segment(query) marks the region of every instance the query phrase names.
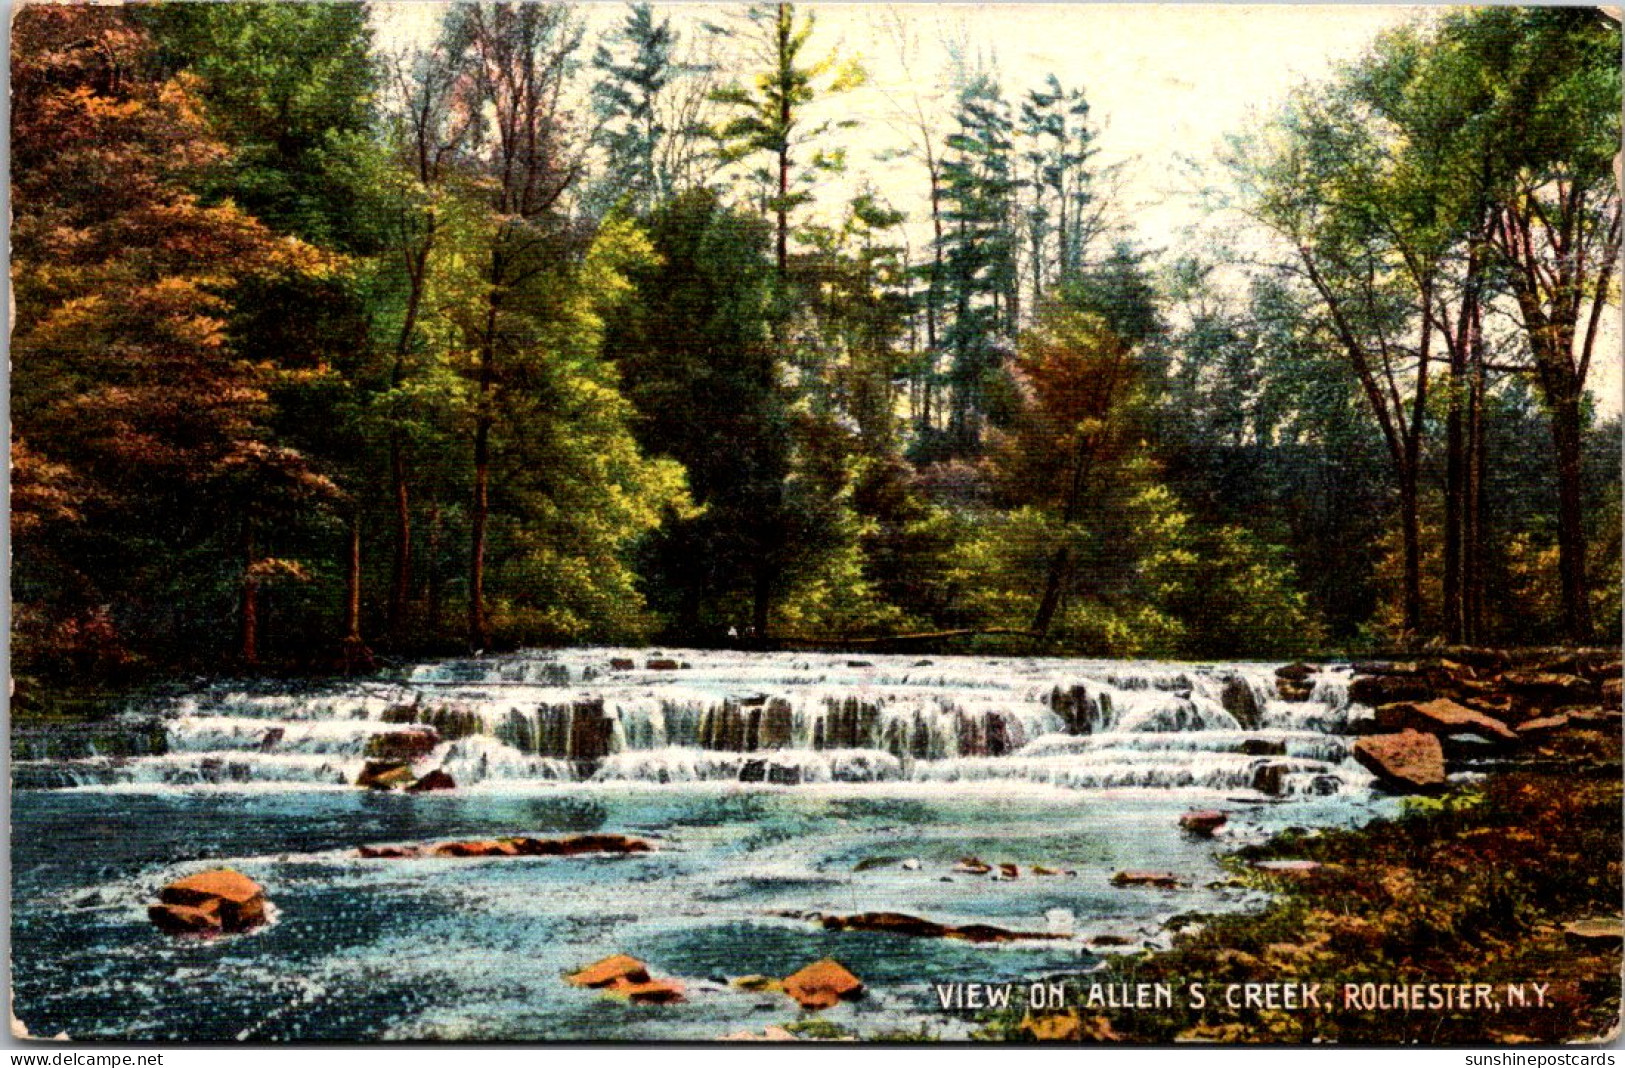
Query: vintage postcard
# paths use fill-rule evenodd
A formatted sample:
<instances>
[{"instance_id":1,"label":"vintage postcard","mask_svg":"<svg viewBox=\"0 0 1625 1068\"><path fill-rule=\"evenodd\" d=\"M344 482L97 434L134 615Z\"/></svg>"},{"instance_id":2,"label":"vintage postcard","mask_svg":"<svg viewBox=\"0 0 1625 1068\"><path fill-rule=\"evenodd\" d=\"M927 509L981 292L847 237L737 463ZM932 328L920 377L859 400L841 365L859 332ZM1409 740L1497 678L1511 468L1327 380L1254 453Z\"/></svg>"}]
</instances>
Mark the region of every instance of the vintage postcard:
<instances>
[{"instance_id":1,"label":"vintage postcard","mask_svg":"<svg viewBox=\"0 0 1625 1068\"><path fill-rule=\"evenodd\" d=\"M11 11L10 1026L18 1039L171 1044L598 1042L1595 1045L1618 1036L1621 1010L1621 24L1615 8L1032 4L24 3Z\"/></svg>"}]
</instances>

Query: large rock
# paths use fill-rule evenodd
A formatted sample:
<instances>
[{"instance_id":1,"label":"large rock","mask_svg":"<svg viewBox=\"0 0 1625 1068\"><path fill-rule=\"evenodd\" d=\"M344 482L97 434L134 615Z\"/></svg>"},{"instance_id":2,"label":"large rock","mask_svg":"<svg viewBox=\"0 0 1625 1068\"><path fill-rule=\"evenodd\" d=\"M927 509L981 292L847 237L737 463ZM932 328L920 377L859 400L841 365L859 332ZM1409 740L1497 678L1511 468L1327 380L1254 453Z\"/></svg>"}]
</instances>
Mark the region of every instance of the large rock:
<instances>
[{"instance_id":1,"label":"large rock","mask_svg":"<svg viewBox=\"0 0 1625 1068\"><path fill-rule=\"evenodd\" d=\"M832 958L826 958L803 968L784 979L782 984L784 991L805 1009L822 1009L831 1007L841 1000L850 1000L863 996L864 984L844 966Z\"/></svg>"},{"instance_id":2,"label":"large rock","mask_svg":"<svg viewBox=\"0 0 1625 1068\"><path fill-rule=\"evenodd\" d=\"M1374 774L1381 784L1394 791L1404 793L1429 793L1441 789L1445 783L1445 769L1442 745L1436 735L1414 730L1406 730L1397 733L1367 736L1357 740L1351 749L1355 760Z\"/></svg>"},{"instance_id":3,"label":"large rock","mask_svg":"<svg viewBox=\"0 0 1625 1068\"><path fill-rule=\"evenodd\" d=\"M1285 776L1290 770L1288 766L1280 763L1263 763L1253 769L1250 784L1252 789L1267 796L1278 797L1283 793L1285 786Z\"/></svg>"},{"instance_id":4,"label":"large rock","mask_svg":"<svg viewBox=\"0 0 1625 1068\"><path fill-rule=\"evenodd\" d=\"M451 775L442 769L436 769L427 773L406 788L408 793L419 793L435 791L451 790L456 788L456 784Z\"/></svg>"},{"instance_id":5,"label":"large rock","mask_svg":"<svg viewBox=\"0 0 1625 1068\"><path fill-rule=\"evenodd\" d=\"M1424 678L1413 676L1398 676L1379 675L1375 676L1355 676L1349 684L1349 697L1353 703L1375 707L1401 701L1424 701L1432 699L1436 694L1433 685Z\"/></svg>"},{"instance_id":6,"label":"large rock","mask_svg":"<svg viewBox=\"0 0 1625 1068\"><path fill-rule=\"evenodd\" d=\"M359 856L371 859L404 859L420 857L495 857L574 856L590 854L626 855L651 852L651 846L644 840L625 835L609 833L591 833L560 838L538 838L513 836L484 840L466 840L442 842L427 846L363 846L359 848Z\"/></svg>"},{"instance_id":7,"label":"large rock","mask_svg":"<svg viewBox=\"0 0 1625 1068\"><path fill-rule=\"evenodd\" d=\"M175 934L215 934L223 930L217 904L212 901L201 907L157 903L148 906L148 915L151 922L166 933Z\"/></svg>"},{"instance_id":8,"label":"large rock","mask_svg":"<svg viewBox=\"0 0 1625 1068\"><path fill-rule=\"evenodd\" d=\"M1439 698L1428 702L1400 702L1379 707L1376 711L1376 723L1385 731L1415 730L1440 736L1470 733L1501 742L1516 742L1518 734L1500 721L1482 712L1447 698Z\"/></svg>"},{"instance_id":9,"label":"large rock","mask_svg":"<svg viewBox=\"0 0 1625 1068\"><path fill-rule=\"evenodd\" d=\"M431 754L441 740L436 732L429 728L418 728L413 730L392 731L372 736L366 744L366 755L374 760L393 762L410 762L422 759Z\"/></svg>"},{"instance_id":10,"label":"large rock","mask_svg":"<svg viewBox=\"0 0 1625 1068\"><path fill-rule=\"evenodd\" d=\"M1227 816L1224 812L1216 810L1193 810L1185 813L1180 817L1179 823L1181 828L1190 833L1201 836L1211 836L1227 822Z\"/></svg>"},{"instance_id":11,"label":"large rock","mask_svg":"<svg viewBox=\"0 0 1625 1068\"><path fill-rule=\"evenodd\" d=\"M356 780L356 786L377 790L388 790L410 786L417 778L409 763L398 761L388 761L368 760Z\"/></svg>"},{"instance_id":12,"label":"large rock","mask_svg":"<svg viewBox=\"0 0 1625 1068\"><path fill-rule=\"evenodd\" d=\"M598 961L567 976L567 981L573 985L591 988L606 987L619 982L637 984L651 982L651 977L644 962L625 954L617 954Z\"/></svg>"},{"instance_id":13,"label":"large rock","mask_svg":"<svg viewBox=\"0 0 1625 1068\"><path fill-rule=\"evenodd\" d=\"M1255 730L1260 721L1261 713L1257 699L1248 681L1240 676L1234 676L1225 683L1220 696L1220 703L1244 730Z\"/></svg>"},{"instance_id":14,"label":"large rock","mask_svg":"<svg viewBox=\"0 0 1625 1068\"><path fill-rule=\"evenodd\" d=\"M1120 887L1137 886L1147 886L1165 889L1177 889L1185 884L1177 875L1168 872L1123 870L1116 872L1111 880L1112 885Z\"/></svg>"},{"instance_id":15,"label":"large rock","mask_svg":"<svg viewBox=\"0 0 1625 1068\"><path fill-rule=\"evenodd\" d=\"M250 930L266 922L265 900L262 887L241 873L228 867L203 872L169 884L160 891L159 899L161 906L171 906L156 915L149 909L149 915L155 923L167 930L172 928L165 924L179 924L190 930L197 930L203 914L211 914L218 919L218 930L234 933Z\"/></svg>"},{"instance_id":16,"label":"large rock","mask_svg":"<svg viewBox=\"0 0 1625 1068\"><path fill-rule=\"evenodd\" d=\"M850 915L826 915L818 918L824 929L840 931L852 930L871 931L917 937L953 939L979 944L1002 943L1030 940L1052 940L1066 936L1045 932L1022 932L986 924L948 925L907 914L888 912L873 912Z\"/></svg>"},{"instance_id":17,"label":"large rock","mask_svg":"<svg viewBox=\"0 0 1625 1068\"><path fill-rule=\"evenodd\" d=\"M1600 694L1596 684L1580 676L1554 672L1528 671L1510 671L1499 675L1497 682L1499 688L1514 695L1540 704L1584 704L1596 701Z\"/></svg>"}]
</instances>

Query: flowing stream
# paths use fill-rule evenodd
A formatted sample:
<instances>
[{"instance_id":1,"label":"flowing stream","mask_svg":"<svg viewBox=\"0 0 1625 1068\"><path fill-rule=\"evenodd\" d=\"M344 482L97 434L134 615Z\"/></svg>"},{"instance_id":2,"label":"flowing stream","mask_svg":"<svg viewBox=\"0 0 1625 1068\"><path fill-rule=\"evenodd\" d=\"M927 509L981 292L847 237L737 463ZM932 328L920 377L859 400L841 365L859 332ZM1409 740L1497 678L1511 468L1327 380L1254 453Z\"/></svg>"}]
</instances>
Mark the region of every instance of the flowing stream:
<instances>
[{"instance_id":1,"label":"flowing stream","mask_svg":"<svg viewBox=\"0 0 1625 1068\"><path fill-rule=\"evenodd\" d=\"M823 1015L867 1037L903 1029L964 1038L972 1023L934 1005L932 982L1023 980L1097 964L1101 954L1164 940L1163 920L1182 912L1251 907L1257 899L1225 883L1216 852L1284 827L1361 823L1386 806L1348 752L1348 671L1319 670L1304 701L1280 700L1272 666L595 648L425 663L395 677L319 685L220 684L129 708L119 728L13 740L13 1009L35 1035L165 1039L706 1039L797 1019L794 1002L729 986L741 974L781 975L834 955L868 983L869 997ZM168 879L225 863L264 884L276 918L258 933L200 941L165 937L146 922L144 907ZM358 845L603 830L645 837L655 851L633 857L360 859ZM882 910L1068 937L993 945L821 928L810 915ZM617 951L633 954L689 990L682 1005L630 1005L564 984L561 973ZM414 767L447 771L458 789L415 795L358 790L353 784L383 736L429 726L437 740ZM1189 807L1221 807L1231 819L1216 841L1181 834L1177 817ZM1121 869L1169 870L1189 883L1180 891L1110 885ZM965 856L1018 866L1013 880L955 871Z\"/></svg>"}]
</instances>

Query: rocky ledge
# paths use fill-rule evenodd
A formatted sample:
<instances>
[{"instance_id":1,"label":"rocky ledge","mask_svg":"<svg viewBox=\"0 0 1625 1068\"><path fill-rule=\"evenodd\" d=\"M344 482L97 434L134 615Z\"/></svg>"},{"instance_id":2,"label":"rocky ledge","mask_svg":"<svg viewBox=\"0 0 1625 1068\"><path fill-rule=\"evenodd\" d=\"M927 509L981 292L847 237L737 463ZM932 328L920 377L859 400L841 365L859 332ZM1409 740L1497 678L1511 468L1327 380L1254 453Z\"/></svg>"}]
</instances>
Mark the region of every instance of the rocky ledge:
<instances>
[{"instance_id":1,"label":"rocky ledge","mask_svg":"<svg viewBox=\"0 0 1625 1068\"><path fill-rule=\"evenodd\" d=\"M1617 650L1507 652L1460 649L1429 657L1355 662L1349 688L1350 701L1375 709L1371 717L1350 721L1349 732L1359 735L1351 755L1392 792L1429 794L1444 789L1448 773L1485 757L1523 763L1553 760L1549 745L1554 738L1571 731L1620 731L1621 665ZM1296 663L1277 670L1277 685L1284 699L1304 699L1314 669Z\"/></svg>"},{"instance_id":2,"label":"rocky ledge","mask_svg":"<svg viewBox=\"0 0 1625 1068\"><path fill-rule=\"evenodd\" d=\"M357 855L367 859L571 856L588 855L626 855L652 852L648 842L638 838L617 834L584 834L560 838L506 837L478 840L461 840L428 844L360 846Z\"/></svg>"}]
</instances>

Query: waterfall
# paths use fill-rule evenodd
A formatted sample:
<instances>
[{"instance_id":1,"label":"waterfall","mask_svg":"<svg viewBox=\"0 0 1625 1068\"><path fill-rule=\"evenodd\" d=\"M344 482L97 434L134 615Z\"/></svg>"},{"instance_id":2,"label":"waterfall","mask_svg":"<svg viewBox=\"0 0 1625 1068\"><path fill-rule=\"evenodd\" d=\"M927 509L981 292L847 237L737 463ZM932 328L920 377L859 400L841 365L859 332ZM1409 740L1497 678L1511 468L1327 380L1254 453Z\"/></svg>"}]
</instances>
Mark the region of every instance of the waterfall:
<instances>
[{"instance_id":1,"label":"waterfall","mask_svg":"<svg viewBox=\"0 0 1625 1068\"><path fill-rule=\"evenodd\" d=\"M136 702L108 733L147 739L103 751L88 743L65 746L33 738L13 744L17 787L273 785L309 788L352 784L367 759L388 755L406 738L416 768L443 768L460 785L729 781L778 787L825 783L1023 781L1079 789L1135 787L1250 791L1282 797L1356 791L1369 785L1340 732L1370 711L1349 704L1347 668L1318 670L1308 700L1281 700L1271 665L1202 665L1030 658L818 654L597 648L522 653L421 663L390 680L268 685L220 684L168 699Z\"/></svg>"}]
</instances>

